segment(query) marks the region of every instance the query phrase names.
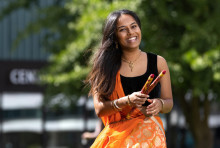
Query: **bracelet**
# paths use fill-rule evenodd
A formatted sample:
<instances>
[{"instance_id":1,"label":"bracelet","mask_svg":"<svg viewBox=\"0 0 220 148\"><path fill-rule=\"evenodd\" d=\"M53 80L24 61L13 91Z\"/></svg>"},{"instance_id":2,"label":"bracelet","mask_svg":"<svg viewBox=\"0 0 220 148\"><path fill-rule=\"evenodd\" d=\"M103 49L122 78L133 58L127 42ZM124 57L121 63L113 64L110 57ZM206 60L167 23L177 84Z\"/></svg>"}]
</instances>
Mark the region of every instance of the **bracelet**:
<instances>
[{"instance_id":1,"label":"bracelet","mask_svg":"<svg viewBox=\"0 0 220 148\"><path fill-rule=\"evenodd\" d=\"M160 97L159 101L160 100L162 104L162 109L163 111L164 103L163 98L162 100Z\"/></svg>"},{"instance_id":2,"label":"bracelet","mask_svg":"<svg viewBox=\"0 0 220 148\"><path fill-rule=\"evenodd\" d=\"M127 104L130 106L131 106L131 102L128 94L127 98L128 96L128 100Z\"/></svg>"},{"instance_id":3,"label":"bracelet","mask_svg":"<svg viewBox=\"0 0 220 148\"><path fill-rule=\"evenodd\" d=\"M113 101L113 103L117 110L120 111L123 109L121 108L116 104L117 100L117 99Z\"/></svg>"},{"instance_id":4,"label":"bracelet","mask_svg":"<svg viewBox=\"0 0 220 148\"><path fill-rule=\"evenodd\" d=\"M118 111L113 102L114 101L111 101L111 105L115 111Z\"/></svg>"}]
</instances>

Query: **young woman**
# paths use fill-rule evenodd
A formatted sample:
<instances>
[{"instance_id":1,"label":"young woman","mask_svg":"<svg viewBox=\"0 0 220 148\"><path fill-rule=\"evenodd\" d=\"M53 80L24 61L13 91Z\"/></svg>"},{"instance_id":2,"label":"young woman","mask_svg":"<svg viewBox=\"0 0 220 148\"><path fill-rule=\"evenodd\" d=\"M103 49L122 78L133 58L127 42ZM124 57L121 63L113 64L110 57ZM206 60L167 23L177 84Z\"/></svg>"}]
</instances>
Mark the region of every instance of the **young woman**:
<instances>
[{"instance_id":1,"label":"young woman","mask_svg":"<svg viewBox=\"0 0 220 148\"><path fill-rule=\"evenodd\" d=\"M111 13L108 17L104 26L102 42L101 46L97 52L94 59L92 71L88 77L88 81L91 86L90 94L93 95L95 109L97 116L101 118L105 126L91 147L94 148L104 148L145 147L166 147L166 141L165 134L162 122L158 114L170 112L173 106L172 94L169 69L164 58L158 55L141 51L139 47L141 40L141 24L139 18L134 12L127 10L120 10ZM157 76L163 69L167 72L149 95L143 94L140 91L151 73ZM144 103L147 106L143 106Z\"/></svg>"}]
</instances>

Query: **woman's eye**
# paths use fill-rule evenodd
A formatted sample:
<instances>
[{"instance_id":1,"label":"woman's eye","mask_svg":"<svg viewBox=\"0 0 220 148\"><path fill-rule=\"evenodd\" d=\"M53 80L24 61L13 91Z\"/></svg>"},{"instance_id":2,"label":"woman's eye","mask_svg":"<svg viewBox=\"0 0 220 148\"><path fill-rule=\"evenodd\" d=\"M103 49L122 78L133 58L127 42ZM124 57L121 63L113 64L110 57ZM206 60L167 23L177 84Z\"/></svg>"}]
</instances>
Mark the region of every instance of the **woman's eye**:
<instances>
[{"instance_id":1,"label":"woman's eye","mask_svg":"<svg viewBox=\"0 0 220 148\"><path fill-rule=\"evenodd\" d=\"M121 32L127 30L124 28L122 29L118 30Z\"/></svg>"},{"instance_id":2,"label":"woman's eye","mask_svg":"<svg viewBox=\"0 0 220 148\"><path fill-rule=\"evenodd\" d=\"M137 26L138 25L133 25L132 28L136 28Z\"/></svg>"}]
</instances>

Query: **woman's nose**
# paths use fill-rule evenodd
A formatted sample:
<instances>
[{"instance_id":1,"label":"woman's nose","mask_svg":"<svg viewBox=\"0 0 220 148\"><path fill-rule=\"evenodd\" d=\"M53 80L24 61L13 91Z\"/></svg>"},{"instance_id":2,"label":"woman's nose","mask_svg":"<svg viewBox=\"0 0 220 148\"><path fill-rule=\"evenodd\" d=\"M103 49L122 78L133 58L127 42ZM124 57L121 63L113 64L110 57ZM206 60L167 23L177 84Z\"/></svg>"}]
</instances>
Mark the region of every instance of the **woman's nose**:
<instances>
[{"instance_id":1,"label":"woman's nose","mask_svg":"<svg viewBox=\"0 0 220 148\"><path fill-rule=\"evenodd\" d=\"M128 30L128 34L132 34L133 32L133 31L130 27Z\"/></svg>"}]
</instances>

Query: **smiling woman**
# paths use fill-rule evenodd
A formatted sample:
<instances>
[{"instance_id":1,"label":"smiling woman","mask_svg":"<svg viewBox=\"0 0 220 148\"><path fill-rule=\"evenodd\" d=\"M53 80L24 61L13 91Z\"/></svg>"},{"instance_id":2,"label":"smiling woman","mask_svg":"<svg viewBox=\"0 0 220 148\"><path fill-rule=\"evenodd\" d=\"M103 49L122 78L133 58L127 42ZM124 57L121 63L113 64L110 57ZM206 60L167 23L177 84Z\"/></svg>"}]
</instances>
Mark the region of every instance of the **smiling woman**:
<instances>
[{"instance_id":1,"label":"smiling woman","mask_svg":"<svg viewBox=\"0 0 220 148\"><path fill-rule=\"evenodd\" d=\"M116 36L120 45L123 51L124 50L133 50L138 49L141 41L141 32L140 28L135 20L132 16L126 14L122 14L120 18L118 19L117 24Z\"/></svg>"},{"instance_id":2,"label":"smiling woman","mask_svg":"<svg viewBox=\"0 0 220 148\"><path fill-rule=\"evenodd\" d=\"M139 47L141 40L141 24L137 15L133 12L129 10L119 10L111 13L108 17L104 26L102 42L101 46L95 55L92 71L88 77L87 81L91 86L90 95L93 96L94 105L97 116L101 118L105 126L91 147L94 148L110 148L151 147L157 147L162 148L166 147L166 139L162 121L159 116L159 112L163 113L167 113L171 111L173 104L171 85L169 71L167 64L164 58L158 55L143 52ZM167 74L163 78L149 95L143 94L140 92L142 87L145 83L150 74L158 75L162 70L166 70ZM148 104L148 106L143 106L146 102L149 98L151 99Z\"/></svg>"}]
</instances>

